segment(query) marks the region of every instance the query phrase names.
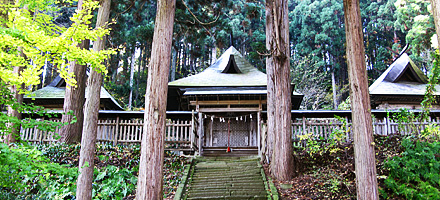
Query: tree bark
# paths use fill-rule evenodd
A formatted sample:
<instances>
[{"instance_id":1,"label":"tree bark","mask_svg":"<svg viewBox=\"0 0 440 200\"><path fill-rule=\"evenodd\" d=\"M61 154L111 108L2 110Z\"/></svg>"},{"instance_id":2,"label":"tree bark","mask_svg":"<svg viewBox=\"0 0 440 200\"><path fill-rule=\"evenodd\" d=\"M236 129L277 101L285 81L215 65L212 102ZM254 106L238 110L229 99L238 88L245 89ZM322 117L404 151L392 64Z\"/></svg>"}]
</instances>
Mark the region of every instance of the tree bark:
<instances>
[{"instance_id":1,"label":"tree bark","mask_svg":"<svg viewBox=\"0 0 440 200\"><path fill-rule=\"evenodd\" d=\"M5 137L4 142L9 145L10 143L14 143L20 140L20 130L21 128L19 124L9 123L8 124L8 128L9 127L11 132ZM19 86L15 85L11 85L10 88L11 93L13 97L16 101L16 104L21 105L23 102L23 96L24 95L19 92L24 88L24 84L23 84ZM20 121L22 119L22 115L19 111L15 110L11 106L8 106L8 116L16 118ZM18 75L19 76L20 76L23 69L23 67L19 66L14 66L13 69L13 73ZM19 55L17 56L25 57L25 56L21 47L18 47ZM13 2L11 1L2 1L3 5L8 5ZM4 14L5 16L3 17L7 18L7 13L8 15L7 9ZM28 9L26 4L25 8L23 9Z\"/></svg>"},{"instance_id":2,"label":"tree bark","mask_svg":"<svg viewBox=\"0 0 440 200\"><path fill-rule=\"evenodd\" d=\"M273 26L272 31L265 31L270 35L265 39L269 40L269 48L272 58L272 70L273 75L269 76L269 79L274 76L274 87L269 89L274 93L272 94L268 91L268 98L274 98L270 102L275 104L275 113L274 118L276 121L274 137L274 144L272 161L271 165L272 175L277 179L283 181L288 180L293 177L294 170L291 134L291 90L290 69L289 32L288 9L287 1L277 0L266 0L266 10L272 11L271 15L265 14L271 18L265 20ZM270 84L268 79L268 90ZM270 6L272 3L272 9Z\"/></svg>"},{"instance_id":3,"label":"tree bark","mask_svg":"<svg viewBox=\"0 0 440 200\"><path fill-rule=\"evenodd\" d=\"M438 44L438 48L440 48L440 0L431 0L431 4L432 8L433 16L436 29L437 39Z\"/></svg>"},{"instance_id":4,"label":"tree bark","mask_svg":"<svg viewBox=\"0 0 440 200\"><path fill-rule=\"evenodd\" d=\"M9 127L11 132L7 135L4 142L9 145L10 143L14 143L20 140L20 128L21 128L19 124L9 123L8 126ZM16 99L16 104L21 105L23 102L23 96L24 95L19 92L24 88L24 85L18 86L13 84L10 88L12 94L14 99ZM15 110L10 106L8 106L8 116L16 118L20 120L22 119L22 114L16 110ZM23 69L23 68L19 66L15 66L13 69L13 73L18 75L19 76L20 76ZM24 56L24 55L20 49L19 47L20 55L20 56Z\"/></svg>"},{"instance_id":5,"label":"tree bark","mask_svg":"<svg viewBox=\"0 0 440 200\"><path fill-rule=\"evenodd\" d=\"M271 56L267 56L266 59L267 86L267 142L266 147L267 145L266 157L266 162L271 164L273 155L274 141L274 137L276 128L275 111L275 102L274 102L276 98L274 88L275 83L274 82L275 80L273 68L273 61ZM268 51L271 51L271 46L272 40L271 40L273 32L273 3L270 1L266 1L266 46ZM273 169L270 170L274 173Z\"/></svg>"},{"instance_id":6,"label":"tree bark","mask_svg":"<svg viewBox=\"0 0 440 200\"><path fill-rule=\"evenodd\" d=\"M332 84L333 96L333 100L334 110L337 110L338 108L338 103L336 90L336 86L335 79L334 71L333 69L331 76Z\"/></svg>"},{"instance_id":7,"label":"tree bark","mask_svg":"<svg viewBox=\"0 0 440 200\"><path fill-rule=\"evenodd\" d=\"M347 47L346 47L349 78L353 126L355 163L357 198L361 200L371 200L378 199L378 195L375 158L372 121L370 107L370 100L368 88L367 76L364 49L359 0L343 0L344 5L346 37Z\"/></svg>"},{"instance_id":8,"label":"tree bark","mask_svg":"<svg viewBox=\"0 0 440 200\"><path fill-rule=\"evenodd\" d=\"M128 107L130 111L132 109L133 99L133 82L134 76L135 60L136 48L135 46L137 45L133 45L133 50L131 58L130 67L130 74L129 85L130 87L129 100Z\"/></svg>"},{"instance_id":9,"label":"tree bark","mask_svg":"<svg viewBox=\"0 0 440 200\"><path fill-rule=\"evenodd\" d=\"M96 146L95 146L97 134L98 120L98 116L100 105L100 94L103 75L92 69L88 81L88 90L85 107L83 134L81 145L79 165L79 174L77 182L77 191L76 196L78 200L88 200L92 199L92 186L94 167L94 161ZM100 27L105 26L109 19L111 0L103 0L99 9L98 12L96 27ZM105 47L105 38L97 38L93 46L93 51L102 51Z\"/></svg>"},{"instance_id":10,"label":"tree bark","mask_svg":"<svg viewBox=\"0 0 440 200\"><path fill-rule=\"evenodd\" d=\"M68 143L68 144L80 142L81 138L84 116L83 105L84 107L85 100L86 74L86 66L80 65L74 61L69 63L70 67L69 69L69 73L73 73L76 79L77 83L76 87L66 87L64 99L63 112L66 113L73 110L73 115L62 114L62 123L69 123L69 124L61 128L60 132L60 136L59 142ZM89 40L83 40L79 45L80 48L85 49L89 48ZM78 0L78 10L82 9L83 0ZM76 115L77 123L70 123L74 117Z\"/></svg>"},{"instance_id":11,"label":"tree bark","mask_svg":"<svg viewBox=\"0 0 440 200\"><path fill-rule=\"evenodd\" d=\"M10 5L14 2L11 0L0 0L0 20L7 20L8 12L8 5ZM5 27L3 26L7 26L3 23L1 23L0 26Z\"/></svg>"},{"instance_id":12,"label":"tree bark","mask_svg":"<svg viewBox=\"0 0 440 200\"><path fill-rule=\"evenodd\" d=\"M211 65L215 63L217 60L217 48L215 39L214 37L213 47L211 49Z\"/></svg>"},{"instance_id":13,"label":"tree bark","mask_svg":"<svg viewBox=\"0 0 440 200\"><path fill-rule=\"evenodd\" d=\"M177 57L177 49L173 47L172 50L172 60L171 67L170 78L170 82L175 80L176 67Z\"/></svg>"},{"instance_id":14,"label":"tree bark","mask_svg":"<svg viewBox=\"0 0 440 200\"><path fill-rule=\"evenodd\" d=\"M159 0L157 3L157 12L156 16L153 40L151 60L149 65L147 86L145 100L144 130L142 139L139 172L136 199L141 200L156 200L163 199L162 189L163 183L164 136L165 130L166 108L168 85L172 40L173 26L175 10L175 0Z\"/></svg>"}]
</instances>

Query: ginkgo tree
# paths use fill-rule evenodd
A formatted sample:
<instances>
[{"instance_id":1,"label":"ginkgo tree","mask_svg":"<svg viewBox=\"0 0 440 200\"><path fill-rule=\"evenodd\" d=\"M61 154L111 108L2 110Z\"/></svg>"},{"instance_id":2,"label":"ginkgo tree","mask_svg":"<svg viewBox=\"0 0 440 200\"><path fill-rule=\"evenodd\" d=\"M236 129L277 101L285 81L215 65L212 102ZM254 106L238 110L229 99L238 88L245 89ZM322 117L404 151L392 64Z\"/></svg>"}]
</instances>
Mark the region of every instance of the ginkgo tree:
<instances>
[{"instance_id":1,"label":"ginkgo tree","mask_svg":"<svg viewBox=\"0 0 440 200\"><path fill-rule=\"evenodd\" d=\"M69 27L58 26L54 22L56 15L57 6L58 1L52 0L40 0L36 1L24 0L19 0L7 6L1 6L2 13L7 13L7 17L1 19L0 26L0 83L2 87L0 98L1 103L20 112L29 112L40 111L37 113L42 115L41 108L37 108L23 105L14 98L14 92L21 94L30 93L25 89L40 82L39 76L42 72L42 68L47 61L51 62L58 69L61 77L65 79L68 85L75 87L75 78L72 74L68 73L68 63L74 61L88 66L101 73L105 73L106 69L103 62L113 50L94 51L91 49L80 49L77 44L85 39L95 40L99 37L109 34L109 29L100 27L94 29L89 25L93 16L93 10L99 7L99 2L90 0L84 0L83 9L75 12L71 19L74 23ZM14 116L8 115L4 113L0 113L0 132L9 134L14 127L27 126L33 126L37 123L33 120L21 120ZM8 91L3 88L17 88L17 91ZM14 68L21 68L18 70L14 70Z\"/></svg>"}]
</instances>

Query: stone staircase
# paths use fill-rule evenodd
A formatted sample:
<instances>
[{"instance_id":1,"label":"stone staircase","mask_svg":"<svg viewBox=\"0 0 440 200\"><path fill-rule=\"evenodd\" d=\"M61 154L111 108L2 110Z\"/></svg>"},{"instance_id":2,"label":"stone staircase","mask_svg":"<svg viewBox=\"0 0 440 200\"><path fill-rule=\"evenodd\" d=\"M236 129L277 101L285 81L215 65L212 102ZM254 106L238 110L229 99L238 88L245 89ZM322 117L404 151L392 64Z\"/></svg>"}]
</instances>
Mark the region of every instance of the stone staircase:
<instances>
[{"instance_id":1,"label":"stone staircase","mask_svg":"<svg viewBox=\"0 0 440 200\"><path fill-rule=\"evenodd\" d=\"M202 156L207 157L242 157L257 156L258 154L258 148L256 147L230 147L231 152L227 152L227 147L203 147L203 151Z\"/></svg>"},{"instance_id":2,"label":"stone staircase","mask_svg":"<svg viewBox=\"0 0 440 200\"><path fill-rule=\"evenodd\" d=\"M258 158L254 156L255 157L205 157L197 158L192 173L192 178L190 179L184 199L192 200L213 199L241 199L267 199L268 195L265 186L262 175L262 171L258 164Z\"/></svg>"}]
</instances>

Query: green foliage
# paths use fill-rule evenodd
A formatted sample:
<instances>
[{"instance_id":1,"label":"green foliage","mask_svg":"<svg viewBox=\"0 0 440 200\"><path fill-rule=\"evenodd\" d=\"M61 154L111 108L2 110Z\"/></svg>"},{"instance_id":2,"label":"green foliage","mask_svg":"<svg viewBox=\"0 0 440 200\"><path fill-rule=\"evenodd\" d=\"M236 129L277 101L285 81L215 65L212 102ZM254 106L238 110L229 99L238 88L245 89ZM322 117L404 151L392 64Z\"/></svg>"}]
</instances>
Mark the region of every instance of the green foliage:
<instances>
[{"instance_id":1,"label":"green foliage","mask_svg":"<svg viewBox=\"0 0 440 200\"><path fill-rule=\"evenodd\" d=\"M81 49L77 46L82 40L87 39L93 40L108 34L110 30L103 28L99 28L93 29L89 27L90 21L93 16L92 11L97 8L100 2L92 1L85 1L83 5L83 10L76 12L71 19L75 23L68 28L58 26L53 23L55 17L37 10L48 10L48 5L41 3L37 3L33 6L27 9L11 8L9 12L8 20L5 27L0 27L0 79L8 84L20 86L22 83L26 86L39 84L40 68L45 64L46 60L50 60L58 69L61 75L71 86L76 82L64 66L68 66L68 62L75 61L83 65L88 64L95 70L101 72L105 72L105 66L101 63L110 54L114 51L108 50L97 52L87 49ZM21 75L12 72L14 66L24 67ZM16 56L22 51L23 56Z\"/></svg>"},{"instance_id":2,"label":"green foliage","mask_svg":"<svg viewBox=\"0 0 440 200\"><path fill-rule=\"evenodd\" d=\"M0 105L9 105L12 109L22 113L26 113L29 117L23 119L19 119L15 117L9 115L5 112L0 112L0 135L6 135L11 134L13 129L19 129L20 127L24 129L36 127L39 130L47 132L54 132L58 128L68 124L76 122L76 118L75 116L71 122L57 122L46 120L39 120L34 117L46 117L51 118L56 116L58 114L54 114L40 106L36 106L32 104L19 104L12 96L11 92L7 86L8 85L0 80ZM68 112L67 115L73 115L73 112ZM20 137L18 134L14 137Z\"/></svg>"},{"instance_id":3,"label":"green foliage","mask_svg":"<svg viewBox=\"0 0 440 200\"><path fill-rule=\"evenodd\" d=\"M433 64L433 65L429 74L429 78L428 83L426 87L424 100L422 102L423 112L424 110L423 115L424 119L427 119L429 114L430 109L432 108L432 104L438 103L436 98L434 94L436 92L436 88L435 88L438 83L438 79L440 78L440 54L438 49L433 53L432 54L433 59L434 57Z\"/></svg>"},{"instance_id":4,"label":"green foliage","mask_svg":"<svg viewBox=\"0 0 440 200\"><path fill-rule=\"evenodd\" d=\"M126 168L119 168L112 165L108 165L107 167L101 170L95 170L95 179L93 185L93 189L92 196L96 199L121 199L131 193L135 190L135 186L137 182L137 177L133 176L134 172Z\"/></svg>"},{"instance_id":5,"label":"green foliage","mask_svg":"<svg viewBox=\"0 0 440 200\"><path fill-rule=\"evenodd\" d=\"M389 169L390 173L385 182L387 189L392 191L397 196L402 196L408 199L434 199L440 197L440 176L438 172L440 171L440 143L437 141L431 143L424 141L406 139L402 141L402 145L405 150L400 156L396 156L385 162L385 167Z\"/></svg>"},{"instance_id":6,"label":"green foliage","mask_svg":"<svg viewBox=\"0 0 440 200\"><path fill-rule=\"evenodd\" d=\"M29 196L32 191L35 190L39 191L48 188L48 184L54 182L54 180L58 181L61 185L64 182L57 177L75 176L76 172L76 169L69 169L55 163L51 163L47 158L41 156L41 152L36 149L36 148L23 145L19 145L11 148L1 142L0 147L0 193L4 194L9 192L9 195L16 195L24 197Z\"/></svg>"},{"instance_id":7,"label":"green foliage","mask_svg":"<svg viewBox=\"0 0 440 200\"><path fill-rule=\"evenodd\" d=\"M317 154L322 155L325 153L329 153L331 154L336 153L341 150L340 148L341 144L346 142L348 133L350 132L350 127L349 129L348 123L346 119L338 116L334 117L343 124L340 127L332 129L332 133L326 139L321 136L316 136L313 132L298 136L301 141L305 141L306 145L305 150L311 155Z\"/></svg>"},{"instance_id":8,"label":"green foliage","mask_svg":"<svg viewBox=\"0 0 440 200\"><path fill-rule=\"evenodd\" d=\"M407 43L411 43L414 48L414 52L418 52L419 53L425 49L430 49L431 45L431 38L435 31L432 14L430 11L431 7L429 0L397 0L394 4L396 8L396 16L397 18L395 24L396 27L407 33L406 37Z\"/></svg>"},{"instance_id":9,"label":"green foliage","mask_svg":"<svg viewBox=\"0 0 440 200\"><path fill-rule=\"evenodd\" d=\"M415 113L405 108L401 108L400 107L399 112L395 112L392 114L392 118L394 121L398 123L398 131L404 133L408 131L412 131L413 134L417 134L421 132L421 126L417 126L416 123L417 122L423 121L423 115L415 115ZM409 127L409 130L406 130L407 127Z\"/></svg>"},{"instance_id":10,"label":"green foliage","mask_svg":"<svg viewBox=\"0 0 440 200\"><path fill-rule=\"evenodd\" d=\"M301 108L314 110L321 109L327 105L331 105L332 99L327 98L330 93L331 96L331 85L329 77L329 72L323 67L318 65L316 61L309 57L303 57L297 60L292 60L291 65L292 70L291 71L292 83L295 84L295 91L305 95L301 104Z\"/></svg>"},{"instance_id":11,"label":"green foliage","mask_svg":"<svg viewBox=\"0 0 440 200\"><path fill-rule=\"evenodd\" d=\"M26 113L31 116L46 117L52 117L52 114L40 107L31 105L19 104L16 99L12 98L12 93L7 91L10 86L17 86L19 94L26 94L30 92L24 89L40 83L41 68L48 60L57 68L61 75L70 86L74 86L76 82L72 74L68 72L68 63L74 61L81 64L88 65L96 71L103 73L106 71L105 66L101 63L109 55L113 53L113 50L108 50L96 52L91 49L81 49L77 46L81 41L86 39L95 40L99 37L109 34L109 29L105 28L93 28L89 26L93 15L92 13L98 6L100 2L85 0L81 11L77 11L71 18L74 23L69 27L58 26L55 22L55 12L59 8L55 6L58 1L50 0L43 0L35 1L23 0L17 1L14 4L7 7L7 20L3 22L5 26L0 26L0 82L1 90L0 101L3 106L7 106L21 113ZM51 131L68 123L41 121L29 118L23 120L10 116L5 113L0 113L0 129L3 135L11 132L13 128L17 129L37 126L38 130ZM21 68L21 73L13 72L17 67ZM72 1L67 1L66 3L72 3ZM71 123L75 123L75 119Z\"/></svg>"},{"instance_id":12,"label":"green foliage","mask_svg":"<svg viewBox=\"0 0 440 200\"><path fill-rule=\"evenodd\" d=\"M36 147L21 145L13 147L9 147L4 144L0 144L0 199L75 199L80 145L71 145L55 143L49 144L36 145ZM97 144L97 156L95 159L95 167L93 184L93 199L121 199L133 195L137 181L137 176L140 152L140 145L123 145ZM164 198L170 197L177 190L187 159L169 152L166 152L164 160Z\"/></svg>"}]
</instances>

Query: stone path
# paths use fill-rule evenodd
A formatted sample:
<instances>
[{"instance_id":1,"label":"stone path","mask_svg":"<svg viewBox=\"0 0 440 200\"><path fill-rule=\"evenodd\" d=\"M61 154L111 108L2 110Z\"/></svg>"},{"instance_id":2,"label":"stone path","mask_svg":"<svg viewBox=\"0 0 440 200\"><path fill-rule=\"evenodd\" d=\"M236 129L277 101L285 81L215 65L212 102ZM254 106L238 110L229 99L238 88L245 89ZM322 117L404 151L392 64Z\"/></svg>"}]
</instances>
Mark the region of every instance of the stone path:
<instances>
[{"instance_id":1,"label":"stone path","mask_svg":"<svg viewBox=\"0 0 440 200\"><path fill-rule=\"evenodd\" d=\"M215 199L267 199L268 194L264 185L261 168L258 165L258 157L203 157L197 159L194 168L192 178L190 181L186 196L188 200Z\"/></svg>"}]
</instances>

